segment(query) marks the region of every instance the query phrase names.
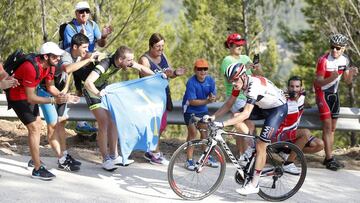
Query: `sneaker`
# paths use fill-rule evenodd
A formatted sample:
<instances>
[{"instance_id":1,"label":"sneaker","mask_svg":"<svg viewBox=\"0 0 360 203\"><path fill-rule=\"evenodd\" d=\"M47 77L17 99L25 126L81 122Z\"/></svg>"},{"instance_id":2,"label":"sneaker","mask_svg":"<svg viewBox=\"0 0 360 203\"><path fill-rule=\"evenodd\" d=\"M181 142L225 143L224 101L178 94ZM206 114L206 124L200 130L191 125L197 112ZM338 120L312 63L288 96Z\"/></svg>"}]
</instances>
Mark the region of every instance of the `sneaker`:
<instances>
[{"instance_id":1,"label":"sneaker","mask_svg":"<svg viewBox=\"0 0 360 203\"><path fill-rule=\"evenodd\" d=\"M259 192L259 186L255 187L252 183L248 183L248 184L241 188L237 189L236 188L236 192L240 194L241 195L256 194Z\"/></svg>"},{"instance_id":2,"label":"sneaker","mask_svg":"<svg viewBox=\"0 0 360 203\"><path fill-rule=\"evenodd\" d=\"M110 172L115 170L119 167L116 165L115 165L112 159L110 159L106 160L106 161L102 163L102 168L107 171L111 171Z\"/></svg>"},{"instance_id":3,"label":"sneaker","mask_svg":"<svg viewBox=\"0 0 360 203\"><path fill-rule=\"evenodd\" d=\"M43 166L41 165L39 169L37 170L33 169L32 174L32 178L44 180L51 180L55 178L56 176L50 172Z\"/></svg>"},{"instance_id":4,"label":"sneaker","mask_svg":"<svg viewBox=\"0 0 360 203\"><path fill-rule=\"evenodd\" d=\"M281 152L278 153L278 154L284 161L288 161L287 160L289 156L290 155L286 153L281 151Z\"/></svg>"},{"instance_id":5,"label":"sneaker","mask_svg":"<svg viewBox=\"0 0 360 203\"><path fill-rule=\"evenodd\" d=\"M79 171L80 169L80 167L81 166L77 165L68 158L68 156L67 156L65 161L63 162L65 163L60 163L60 161L58 161L58 168L65 171Z\"/></svg>"},{"instance_id":6,"label":"sneaker","mask_svg":"<svg viewBox=\"0 0 360 203\"><path fill-rule=\"evenodd\" d=\"M122 156L118 156L117 158L113 159L112 159L114 164L118 166L128 166L133 163L134 163L134 160L130 159L129 158L125 164L123 164L123 161Z\"/></svg>"},{"instance_id":7,"label":"sneaker","mask_svg":"<svg viewBox=\"0 0 360 203\"><path fill-rule=\"evenodd\" d=\"M151 164L158 165L168 165L169 163L169 161L162 155L164 154L160 152L158 153L147 152L144 154L144 158L149 161L150 161Z\"/></svg>"},{"instance_id":8,"label":"sneaker","mask_svg":"<svg viewBox=\"0 0 360 203\"><path fill-rule=\"evenodd\" d=\"M71 155L67 154L66 157L66 159L69 159L74 165L81 166L82 163L81 162L74 159Z\"/></svg>"},{"instance_id":9,"label":"sneaker","mask_svg":"<svg viewBox=\"0 0 360 203\"><path fill-rule=\"evenodd\" d=\"M32 159L30 161L29 159L28 166L26 167L33 169L34 167L34 163ZM40 159L40 164L46 168L46 166Z\"/></svg>"},{"instance_id":10,"label":"sneaker","mask_svg":"<svg viewBox=\"0 0 360 203\"><path fill-rule=\"evenodd\" d=\"M195 169L195 165L192 159L191 160L187 160L185 164L185 168L191 171L194 171Z\"/></svg>"},{"instance_id":11,"label":"sneaker","mask_svg":"<svg viewBox=\"0 0 360 203\"><path fill-rule=\"evenodd\" d=\"M296 167L294 163L290 163L292 164L284 165L283 166L284 172L286 172L293 175L298 175L302 172L301 171L298 167Z\"/></svg>"},{"instance_id":12,"label":"sneaker","mask_svg":"<svg viewBox=\"0 0 360 203\"><path fill-rule=\"evenodd\" d=\"M79 126L79 125L78 123L75 129L76 132L79 133L88 134L95 133L99 130L97 128L93 127L86 122L85 122L83 126Z\"/></svg>"},{"instance_id":13,"label":"sneaker","mask_svg":"<svg viewBox=\"0 0 360 203\"><path fill-rule=\"evenodd\" d=\"M210 167L215 168L219 167L219 163L210 155L209 155L206 165Z\"/></svg>"}]
</instances>

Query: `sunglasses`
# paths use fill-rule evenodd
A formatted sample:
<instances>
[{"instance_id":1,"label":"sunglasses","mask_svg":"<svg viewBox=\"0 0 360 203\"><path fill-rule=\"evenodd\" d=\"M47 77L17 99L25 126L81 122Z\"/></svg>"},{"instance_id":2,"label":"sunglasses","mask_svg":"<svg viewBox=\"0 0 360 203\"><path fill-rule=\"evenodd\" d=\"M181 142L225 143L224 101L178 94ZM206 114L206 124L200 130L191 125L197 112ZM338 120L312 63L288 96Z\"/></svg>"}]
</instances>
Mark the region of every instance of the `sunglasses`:
<instances>
[{"instance_id":1,"label":"sunglasses","mask_svg":"<svg viewBox=\"0 0 360 203\"><path fill-rule=\"evenodd\" d=\"M87 13L87 14L91 13L89 9L84 9L82 10L78 10L79 14L82 14Z\"/></svg>"},{"instance_id":2,"label":"sunglasses","mask_svg":"<svg viewBox=\"0 0 360 203\"><path fill-rule=\"evenodd\" d=\"M337 51L341 50L342 47L333 46L333 45L329 48L332 50L335 48Z\"/></svg>"},{"instance_id":3,"label":"sunglasses","mask_svg":"<svg viewBox=\"0 0 360 203\"><path fill-rule=\"evenodd\" d=\"M208 71L208 68L196 68L196 70L200 72L201 71Z\"/></svg>"}]
</instances>

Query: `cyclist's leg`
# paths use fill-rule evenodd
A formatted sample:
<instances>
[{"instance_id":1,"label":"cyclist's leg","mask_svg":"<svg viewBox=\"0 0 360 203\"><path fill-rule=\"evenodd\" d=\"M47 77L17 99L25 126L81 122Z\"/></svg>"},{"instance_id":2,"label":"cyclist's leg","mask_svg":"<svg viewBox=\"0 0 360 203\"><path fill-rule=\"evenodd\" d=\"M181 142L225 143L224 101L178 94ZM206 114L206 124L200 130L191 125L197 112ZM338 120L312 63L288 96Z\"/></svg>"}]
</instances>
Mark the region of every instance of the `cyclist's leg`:
<instances>
[{"instance_id":1,"label":"cyclist's leg","mask_svg":"<svg viewBox=\"0 0 360 203\"><path fill-rule=\"evenodd\" d=\"M253 186L257 186L259 181L260 175L262 170L265 165L266 161L266 148L269 143L271 138L285 118L287 114L287 104L284 104L280 106L272 109L262 110L262 111L266 117L265 116L265 121L259 137L260 139L257 141L256 146L257 153L256 154L256 158L254 174L253 178L251 182Z\"/></svg>"}]
</instances>

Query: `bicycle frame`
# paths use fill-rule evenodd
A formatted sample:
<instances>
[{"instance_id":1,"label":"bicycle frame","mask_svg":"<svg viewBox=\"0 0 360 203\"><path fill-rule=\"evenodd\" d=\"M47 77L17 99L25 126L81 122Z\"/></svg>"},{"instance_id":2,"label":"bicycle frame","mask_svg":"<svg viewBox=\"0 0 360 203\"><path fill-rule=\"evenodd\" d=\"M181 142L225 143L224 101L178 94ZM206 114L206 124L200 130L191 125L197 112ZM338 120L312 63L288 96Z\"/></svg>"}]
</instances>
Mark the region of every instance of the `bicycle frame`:
<instances>
[{"instance_id":1,"label":"bicycle frame","mask_svg":"<svg viewBox=\"0 0 360 203\"><path fill-rule=\"evenodd\" d=\"M211 131L208 133L208 137L209 143L203 154L200 156L199 160L196 164L196 172L201 172L205 162L204 160L207 160L208 156L215 146L219 143L221 148L223 149L242 178L245 180L244 169L238 162L238 161L229 148L222 136L225 135L229 135L241 137L245 137L255 139L257 138L255 136L242 133L230 132L220 129L215 126L214 127L212 123L207 123L208 129ZM250 163L251 164L250 166L254 165L254 159L253 158ZM249 171L252 168L252 167L249 167Z\"/></svg>"}]
</instances>

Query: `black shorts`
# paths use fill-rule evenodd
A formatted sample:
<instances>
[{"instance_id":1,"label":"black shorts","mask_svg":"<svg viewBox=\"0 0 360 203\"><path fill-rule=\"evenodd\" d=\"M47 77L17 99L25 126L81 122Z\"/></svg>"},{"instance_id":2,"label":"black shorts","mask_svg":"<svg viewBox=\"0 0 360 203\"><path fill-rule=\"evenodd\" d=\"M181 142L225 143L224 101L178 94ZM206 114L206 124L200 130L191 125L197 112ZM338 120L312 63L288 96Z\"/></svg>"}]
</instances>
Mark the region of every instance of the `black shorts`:
<instances>
[{"instance_id":1,"label":"black shorts","mask_svg":"<svg viewBox=\"0 0 360 203\"><path fill-rule=\"evenodd\" d=\"M38 104L31 104L25 100L20 100L18 101L8 101L9 106L14 110L18 117L24 125L27 125L35 121L36 121L36 119L39 115L39 108Z\"/></svg>"}]
</instances>

